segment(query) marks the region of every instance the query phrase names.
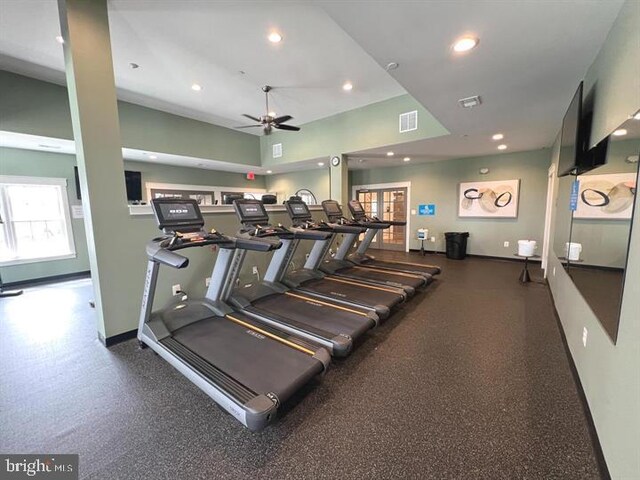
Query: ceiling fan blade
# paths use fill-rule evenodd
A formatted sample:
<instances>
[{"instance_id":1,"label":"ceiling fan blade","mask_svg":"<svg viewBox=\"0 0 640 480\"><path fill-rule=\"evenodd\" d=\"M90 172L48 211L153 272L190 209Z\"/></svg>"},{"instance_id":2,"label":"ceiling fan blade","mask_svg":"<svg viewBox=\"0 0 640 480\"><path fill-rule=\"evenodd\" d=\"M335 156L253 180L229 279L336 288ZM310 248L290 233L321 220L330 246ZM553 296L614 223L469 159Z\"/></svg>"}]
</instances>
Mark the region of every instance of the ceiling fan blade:
<instances>
[{"instance_id":1,"label":"ceiling fan blade","mask_svg":"<svg viewBox=\"0 0 640 480\"><path fill-rule=\"evenodd\" d=\"M277 125L279 124L276 124L272 126L277 129L292 131L300 131L300 127L289 125L283 124Z\"/></svg>"},{"instance_id":2,"label":"ceiling fan blade","mask_svg":"<svg viewBox=\"0 0 640 480\"><path fill-rule=\"evenodd\" d=\"M233 128L239 129L248 128L263 127L263 125L261 124L257 124L255 125L237 126Z\"/></svg>"},{"instance_id":3,"label":"ceiling fan blade","mask_svg":"<svg viewBox=\"0 0 640 480\"><path fill-rule=\"evenodd\" d=\"M262 121L260 119L247 114L242 114L243 116L252 120L259 123Z\"/></svg>"},{"instance_id":4,"label":"ceiling fan blade","mask_svg":"<svg viewBox=\"0 0 640 480\"><path fill-rule=\"evenodd\" d=\"M283 116L277 117L272 120L272 123L278 124L286 122L292 119L293 119L293 117L289 115L285 115Z\"/></svg>"}]
</instances>

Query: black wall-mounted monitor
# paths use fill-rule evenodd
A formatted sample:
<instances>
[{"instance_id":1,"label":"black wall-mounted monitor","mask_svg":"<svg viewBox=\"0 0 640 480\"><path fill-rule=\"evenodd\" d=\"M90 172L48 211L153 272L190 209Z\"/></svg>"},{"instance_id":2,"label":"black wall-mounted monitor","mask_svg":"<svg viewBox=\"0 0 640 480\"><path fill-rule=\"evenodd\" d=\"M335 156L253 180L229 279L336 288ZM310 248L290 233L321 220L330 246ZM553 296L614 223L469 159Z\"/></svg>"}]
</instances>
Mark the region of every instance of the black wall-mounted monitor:
<instances>
[{"instance_id":1,"label":"black wall-mounted monitor","mask_svg":"<svg viewBox=\"0 0 640 480\"><path fill-rule=\"evenodd\" d=\"M557 176L562 176L575 173L578 168L582 155L582 146L581 131L582 109L583 82L580 82L567 111L563 119L560 142L560 151Z\"/></svg>"},{"instance_id":2,"label":"black wall-mounted monitor","mask_svg":"<svg viewBox=\"0 0 640 480\"><path fill-rule=\"evenodd\" d=\"M127 197L127 201L142 201L142 187L141 172L131 171L124 171ZM79 175L78 167L74 165L75 184L77 197L78 200L82 200L81 193Z\"/></svg>"},{"instance_id":3,"label":"black wall-mounted monitor","mask_svg":"<svg viewBox=\"0 0 640 480\"><path fill-rule=\"evenodd\" d=\"M125 178L127 197L127 201L142 201L142 181L141 172L135 171L124 171Z\"/></svg>"}]
</instances>

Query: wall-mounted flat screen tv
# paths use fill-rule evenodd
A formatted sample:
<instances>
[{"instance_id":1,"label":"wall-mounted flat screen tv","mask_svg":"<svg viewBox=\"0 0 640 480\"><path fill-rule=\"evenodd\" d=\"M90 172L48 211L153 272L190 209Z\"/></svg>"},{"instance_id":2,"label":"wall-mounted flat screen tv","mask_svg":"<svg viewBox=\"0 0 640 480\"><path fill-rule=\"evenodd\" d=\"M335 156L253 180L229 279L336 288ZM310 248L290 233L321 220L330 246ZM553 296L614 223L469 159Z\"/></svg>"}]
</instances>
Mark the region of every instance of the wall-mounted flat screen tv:
<instances>
[{"instance_id":1,"label":"wall-mounted flat screen tv","mask_svg":"<svg viewBox=\"0 0 640 480\"><path fill-rule=\"evenodd\" d=\"M142 189L141 172L131 171L125 171L125 178L127 197L127 201L142 201ZM78 168L74 166L76 192L78 200L81 200L81 194Z\"/></svg>"},{"instance_id":2,"label":"wall-mounted flat screen tv","mask_svg":"<svg viewBox=\"0 0 640 480\"><path fill-rule=\"evenodd\" d=\"M560 151L557 175L562 176L567 175L571 173L575 173L580 163L582 155L581 127L583 83L581 81L575 94L563 119L560 142Z\"/></svg>"}]
</instances>

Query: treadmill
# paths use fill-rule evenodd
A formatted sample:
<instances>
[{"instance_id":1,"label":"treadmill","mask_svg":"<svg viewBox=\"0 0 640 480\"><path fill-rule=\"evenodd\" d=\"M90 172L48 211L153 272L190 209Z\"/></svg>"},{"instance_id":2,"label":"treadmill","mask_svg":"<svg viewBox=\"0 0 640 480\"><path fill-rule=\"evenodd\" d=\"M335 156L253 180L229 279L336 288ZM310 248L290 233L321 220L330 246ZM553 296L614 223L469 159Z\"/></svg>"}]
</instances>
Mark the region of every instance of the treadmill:
<instances>
[{"instance_id":1,"label":"treadmill","mask_svg":"<svg viewBox=\"0 0 640 480\"><path fill-rule=\"evenodd\" d=\"M374 310L381 320L386 319L389 315L391 308L405 300L406 296L404 290L396 287L381 285L374 285L326 274L317 269L326 254L327 249L337 233L361 233L362 227L342 225L330 225L325 222L314 222L310 211L305 202L298 198L293 197L284 204L293 224L290 230L306 232L324 232L324 236L316 240L312 249L303 267L291 270L287 270L298 246L299 240L282 240L284 247L273 255L278 256L285 251L284 257L280 265L279 281L298 291L322 298L327 298L344 305L358 306Z\"/></svg>"},{"instance_id":2,"label":"treadmill","mask_svg":"<svg viewBox=\"0 0 640 480\"><path fill-rule=\"evenodd\" d=\"M262 280L244 285L237 285L239 276L247 251L240 246L235 252L231 268L226 279L227 290L223 295L223 299L237 309L258 320L324 347L334 356L347 356L353 347L353 342L378 324L379 318L373 310L355 306L345 306L329 300L321 300L302 292L293 291L277 279L282 255L274 255ZM285 241L296 239L318 239L318 234L325 236L320 232L294 232L281 226L273 226L269 224L269 217L262 202L254 199L239 199L234 201L234 207L243 226L237 236L243 239L281 239Z\"/></svg>"},{"instance_id":3,"label":"treadmill","mask_svg":"<svg viewBox=\"0 0 640 480\"><path fill-rule=\"evenodd\" d=\"M343 216L341 207L336 200L326 200L321 203L328 220L329 225L345 225L361 227L359 232L348 233L343 236L342 242L333 258L325 257L320 267L323 272L341 277L378 284L402 288L408 296L413 295L418 288L426 286L429 282L425 276L416 274L382 269L356 264L346 259L347 254L359 235L369 229L378 230L388 228L389 224L350 221Z\"/></svg>"},{"instance_id":4,"label":"treadmill","mask_svg":"<svg viewBox=\"0 0 640 480\"><path fill-rule=\"evenodd\" d=\"M316 376L324 372L330 361L329 353L323 348L311 344L233 310L222 302L223 281L232 256L227 254L241 247L248 250L267 251L279 248L279 242L266 242L225 236L213 230L209 233L203 229L204 221L196 201L189 199L153 199L151 203L158 225L165 234L148 243L146 249L148 263L137 337L142 347L149 347L208 395L223 409L252 431L259 431L273 421L280 405ZM162 310L152 311L160 264L181 270L189 265L189 259L175 251L204 246L214 246L220 249L211 277L212 281L204 298L191 300L184 297Z\"/></svg>"},{"instance_id":5,"label":"treadmill","mask_svg":"<svg viewBox=\"0 0 640 480\"><path fill-rule=\"evenodd\" d=\"M368 229L363 239L358 246L357 250L345 257L357 265L368 266L388 270L424 275L430 282L432 276L442 273L440 266L409 262L391 261L386 261L378 260L374 257L366 254L368 248L378 232L376 229ZM401 221L381 220L375 217L371 217L367 216L360 201L356 200L352 200L348 202L348 207L354 220L359 223L366 224L377 223L384 224L388 224L392 226L406 226L406 221Z\"/></svg>"}]
</instances>

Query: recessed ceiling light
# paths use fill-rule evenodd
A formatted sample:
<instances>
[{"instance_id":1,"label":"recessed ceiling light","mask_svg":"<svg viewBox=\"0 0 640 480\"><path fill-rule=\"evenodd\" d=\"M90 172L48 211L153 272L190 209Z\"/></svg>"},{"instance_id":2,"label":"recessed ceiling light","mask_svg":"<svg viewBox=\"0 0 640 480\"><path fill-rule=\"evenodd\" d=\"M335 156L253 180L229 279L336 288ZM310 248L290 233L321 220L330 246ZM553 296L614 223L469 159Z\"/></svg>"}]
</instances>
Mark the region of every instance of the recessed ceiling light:
<instances>
[{"instance_id":1,"label":"recessed ceiling light","mask_svg":"<svg viewBox=\"0 0 640 480\"><path fill-rule=\"evenodd\" d=\"M628 133L626 129L617 129L619 130L615 130L613 133L614 136L623 136L627 134Z\"/></svg>"},{"instance_id":2,"label":"recessed ceiling light","mask_svg":"<svg viewBox=\"0 0 640 480\"><path fill-rule=\"evenodd\" d=\"M278 43L282 41L282 36L277 32L271 32L268 37L268 40L273 43Z\"/></svg>"},{"instance_id":3,"label":"recessed ceiling light","mask_svg":"<svg viewBox=\"0 0 640 480\"><path fill-rule=\"evenodd\" d=\"M497 133L492 136L492 138L494 141L501 140L505 137L504 136L502 133Z\"/></svg>"},{"instance_id":4,"label":"recessed ceiling light","mask_svg":"<svg viewBox=\"0 0 640 480\"><path fill-rule=\"evenodd\" d=\"M453 46L453 50L458 53L466 52L476 47L479 42L479 38L469 37L463 37L455 41Z\"/></svg>"},{"instance_id":5,"label":"recessed ceiling light","mask_svg":"<svg viewBox=\"0 0 640 480\"><path fill-rule=\"evenodd\" d=\"M268 174L272 174L273 173L272 170L267 170L266 173Z\"/></svg>"},{"instance_id":6,"label":"recessed ceiling light","mask_svg":"<svg viewBox=\"0 0 640 480\"><path fill-rule=\"evenodd\" d=\"M136 63L133 62L129 63L130 68L134 69L138 69L139 67L140 66Z\"/></svg>"},{"instance_id":7,"label":"recessed ceiling light","mask_svg":"<svg viewBox=\"0 0 640 480\"><path fill-rule=\"evenodd\" d=\"M397 69L399 66L400 65L396 62L389 62L385 67L386 70L389 71Z\"/></svg>"},{"instance_id":8,"label":"recessed ceiling light","mask_svg":"<svg viewBox=\"0 0 640 480\"><path fill-rule=\"evenodd\" d=\"M154 160L158 158L156 155L149 155L149 159Z\"/></svg>"},{"instance_id":9,"label":"recessed ceiling light","mask_svg":"<svg viewBox=\"0 0 640 480\"><path fill-rule=\"evenodd\" d=\"M506 144L502 144L497 147L499 151L500 150L505 150L507 149L507 145Z\"/></svg>"},{"instance_id":10,"label":"recessed ceiling light","mask_svg":"<svg viewBox=\"0 0 640 480\"><path fill-rule=\"evenodd\" d=\"M59 35L60 36L56 36L55 39L58 43L62 44L66 43L65 42L63 37Z\"/></svg>"},{"instance_id":11,"label":"recessed ceiling light","mask_svg":"<svg viewBox=\"0 0 640 480\"><path fill-rule=\"evenodd\" d=\"M353 88L353 84L351 82L347 82L343 84L342 88L346 91L351 91Z\"/></svg>"},{"instance_id":12,"label":"recessed ceiling light","mask_svg":"<svg viewBox=\"0 0 640 480\"><path fill-rule=\"evenodd\" d=\"M275 117L276 117L276 112L272 111L270 111L269 113L268 111L268 116Z\"/></svg>"},{"instance_id":13,"label":"recessed ceiling light","mask_svg":"<svg viewBox=\"0 0 640 480\"><path fill-rule=\"evenodd\" d=\"M385 154L389 157L394 156L394 152L393 151L389 151Z\"/></svg>"},{"instance_id":14,"label":"recessed ceiling light","mask_svg":"<svg viewBox=\"0 0 640 480\"><path fill-rule=\"evenodd\" d=\"M321 167L325 166L324 165L324 162L318 162L318 163L317 165Z\"/></svg>"},{"instance_id":15,"label":"recessed ceiling light","mask_svg":"<svg viewBox=\"0 0 640 480\"><path fill-rule=\"evenodd\" d=\"M191 89L195 91L200 91L202 90L202 86L196 83L194 83L193 85L192 83Z\"/></svg>"},{"instance_id":16,"label":"recessed ceiling light","mask_svg":"<svg viewBox=\"0 0 640 480\"><path fill-rule=\"evenodd\" d=\"M404 157L403 160L404 162L408 162L412 159L409 157Z\"/></svg>"}]
</instances>

